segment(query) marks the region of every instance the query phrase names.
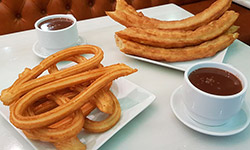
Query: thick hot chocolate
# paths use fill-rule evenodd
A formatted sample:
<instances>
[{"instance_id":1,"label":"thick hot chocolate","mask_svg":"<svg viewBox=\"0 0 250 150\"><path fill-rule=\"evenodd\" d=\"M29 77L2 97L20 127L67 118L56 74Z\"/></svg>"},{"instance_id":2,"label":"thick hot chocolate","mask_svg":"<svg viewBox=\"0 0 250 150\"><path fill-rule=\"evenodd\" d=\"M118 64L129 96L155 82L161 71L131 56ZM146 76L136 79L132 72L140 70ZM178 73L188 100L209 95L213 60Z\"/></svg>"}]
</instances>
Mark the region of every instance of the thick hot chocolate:
<instances>
[{"instance_id":1,"label":"thick hot chocolate","mask_svg":"<svg viewBox=\"0 0 250 150\"><path fill-rule=\"evenodd\" d=\"M39 28L45 31L56 30L58 30L66 28L72 25L73 24L73 20L66 18L52 18L54 19L49 19L42 22L38 25Z\"/></svg>"},{"instance_id":2,"label":"thick hot chocolate","mask_svg":"<svg viewBox=\"0 0 250 150\"><path fill-rule=\"evenodd\" d=\"M208 93L218 95L232 95L238 93L242 90L242 86L241 82L236 76L229 72L221 69L213 68L200 68L190 73L189 78L190 82L196 87L201 90Z\"/></svg>"}]
</instances>

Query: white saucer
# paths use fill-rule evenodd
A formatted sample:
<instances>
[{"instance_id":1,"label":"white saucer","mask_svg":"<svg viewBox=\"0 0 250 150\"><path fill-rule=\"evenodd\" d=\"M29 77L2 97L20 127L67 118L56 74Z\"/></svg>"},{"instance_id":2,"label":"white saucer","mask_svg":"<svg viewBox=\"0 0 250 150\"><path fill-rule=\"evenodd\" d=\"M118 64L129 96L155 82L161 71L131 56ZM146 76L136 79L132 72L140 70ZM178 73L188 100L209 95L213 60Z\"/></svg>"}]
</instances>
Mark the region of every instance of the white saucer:
<instances>
[{"instance_id":1,"label":"white saucer","mask_svg":"<svg viewBox=\"0 0 250 150\"><path fill-rule=\"evenodd\" d=\"M246 103L243 104L242 108L239 113L234 116L229 122L223 125L219 126L207 126L199 123L193 120L187 113L186 107L183 102L182 100L182 96L181 91L182 86L180 86L172 93L170 102L172 110L178 119L184 124L190 128L196 131L206 134L216 136L227 136L236 134L242 131L249 125L250 121L250 117L249 108L248 108Z\"/></svg>"},{"instance_id":2,"label":"white saucer","mask_svg":"<svg viewBox=\"0 0 250 150\"><path fill-rule=\"evenodd\" d=\"M43 46L42 48L38 41L36 41L33 45L32 49L33 51L38 57L45 58L59 51L61 50L51 50L45 49ZM80 36L79 37L79 38L77 42L77 45L81 45L86 44L86 40Z\"/></svg>"}]
</instances>

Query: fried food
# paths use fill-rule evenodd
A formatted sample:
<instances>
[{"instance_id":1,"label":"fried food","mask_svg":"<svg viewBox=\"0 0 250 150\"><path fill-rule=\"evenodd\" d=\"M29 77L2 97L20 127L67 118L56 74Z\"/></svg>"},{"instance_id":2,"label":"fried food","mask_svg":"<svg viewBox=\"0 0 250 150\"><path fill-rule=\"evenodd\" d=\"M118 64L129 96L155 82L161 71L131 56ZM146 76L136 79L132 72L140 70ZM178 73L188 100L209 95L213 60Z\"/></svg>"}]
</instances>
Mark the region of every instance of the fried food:
<instances>
[{"instance_id":1,"label":"fried food","mask_svg":"<svg viewBox=\"0 0 250 150\"><path fill-rule=\"evenodd\" d=\"M82 144L77 137L73 137L71 138L60 142L54 143L55 147L60 150L84 150L86 149L86 145ZM74 147L71 146L73 145Z\"/></svg>"},{"instance_id":2,"label":"fried food","mask_svg":"<svg viewBox=\"0 0 250 150\"><path fill-rule=\"evenodd\" d=\"M115 33L116 44L120 49L124 53L138 56L154 60L161 61L171 62L186 61L208 57L214 56L218 52L224 49L232 43L239 35L236 31L239 28L233 25L238 18L239 14L233 11L227 11L233 1L229 0L217 0L206 9L199 13L191 17L185 19L173 21L167 21L159 20L145 16L141 12L137 12L133 7L127 4L125 0L117 0L116 8L115 11L109 11L105 13L119 23L127 27L123 30Z\"/></svg>"},{"instance_id":3,"label":"fried food","mask_svg":"<svg viewBox=\"0 0 250 150\"><path fill-rule=\"evenodd\" d=\"M85 120L84 129L85 129L90 132L98 133L106 131L113 127L119 120L121 113L121 109L119 103L117 99L113 94L112 92L108 91L108 97L109 95L111 100L112 99L114 103L114 109L112 114L105 119L101 121L93 121L87 118Z\"/></svg>"},{"instance_id":4,"label":"fried food","mask_svg":"<svg viewBox=\"0 0 250 150\"><path fill-rule=\"evenodd\" d=\"M218 0L213 3L210 7L199 13L194 16L184 19L176 21L165 21L159 20L145 16L140 11L139 13L131 6L127 4L125 0L117 0L116 8L115 11L107 11L106 14L112 18L114 20L127 27L151 28L162 29L170 29L193 30L201 26L206 24L219 17L230 7L232 0Z\"/></svg>"},{"instance_id":5,"label":"fried food","mask_svg":"<svg viewBox=\"0 0 250 150\"><path fill-rule=\"evenodd\" d=\"M18 79L14 82L12 86L2 91L1 99L6 105L10 105L10 120L12 124L18 128L23 130L24 134L30 139L44 141L53 143L56 148L64 150L75 149L86 149L86 145L77 138L77 134L84 128L86 122L86 130L96 133L103 132L111 128L119 121L121 113L119 102L110 90L110 88L112 81L122 76L126 76L137 71L124 64L117 64L108 66L104 66L100 63L103 57L103 53L100 48L92 45L85 45L66 49L52 55L45 59L37 66L32 69L25 69L23 73L20 74ZM109 115L107 118L100 122L95 121L91 121L86 117L95 109L99 109L100 111ZM78 64L65 69L59 70L56 65L59 62L64 60L76 62ZM82 56L82 54L95 54L89 60ZM48 70L49 74L41 76L41 74L46 70Z\"/></svg>"},{"instance_id":6,"label":"fried food","mask_svg":"<svg viewBox=\"0 0 250 150\"><path fill-rule=\"evenodd\" d=\"M68 48L67 51L59 51L56 55L52 55L47 58L43 61L37 66L31 70L31 69L27 68L20 74L18 79L13 84L10 88L6 89L1 92L1 100L4 104L5 105L10 105L10 104L18 99L28 91L37 87L56 80L67 77L92 68L96 68L100 63L103 58L103 54L102 50L98 47L90 45L83 45L85 46L81 46L70 48ZM53 76L49 75L46 75L39 78L37 78L40 74L46 70L52 65L64 60L69 57L76 55L80 55L82 54L95 54L92 58L87 61L83 63L80 63L72 67L56 72Z\"/></svg>"},{"instance_id":7,"label":"fried food","mask_svg":"<svg viewBox=\"0 0 250 150\"><path fill-rule=\"evenodd\" d=\"M11 113L10 117L10 121L17 127L21 129L29 129L38 128L49 125L56 121L60 120L78 109L87 102L89 98L95 94L96 92L115 79L121 76L125 76L135 72L136 70L132 69L125 65L120 64L107 67L95 69L74 75L61 79L51 82L34 89L27 93L16 102ZM50 93L52 93L70 86L73 86L80 83L96 79L88 88L86 88L83 92L76 96L72 99L67 104L61 105L52 110L42 114L43 115L29 116L24 116L22 115L27 106L33 103L37 100L41 98Z\"/></svg>"},{"instance_id":8,"label":"fried food","mask_svg":"<svg viewBox=\"0 0 250 150\"><path fill-rule=\"evenodd\" d=\"M227 31L234 23L238 17L240 15L239 14L233 11L226 11L220 18L200 27L193 31L177 30L161 30L156 28L154 29L149 29L137 28L133 27L127 28L121 31L116 32L116 35L121 38L124 39L131 41L137 42L143 44L158 47L169 48L173 48L183 47L201 44L201 43L215 38Z\"/></svg>"},{"instance_id":9,"label":"fried food","mask_svg":"<svg viewBox=\"0 0 250 150\"><path fill-rule=\"evenodd\" d=\"M127 54L144 57L144 58L148 58L154 60L171 62L184 61L192 60L202 58L214 56L217 52L222 50L229 46L237 38L239 34L237 33L231 33L231 32L236 30L237 27L232 27L235 29L229 29L229 32L225 33L218 37L212 40L204 42L199 45L181 48L172 48L170 49L155 47L150 46L141 44L123 39L117 36L115 37L116 39L117 46L119 47L121 51Z\"/></svg>"},{"instance_id":10,"label":"fried food","mask_svg":"<svg viewBox=\"0 0 250 150\"><path fill-rule=\"evenodd\" d=\"M101 89L103 90L100 90L96 93L94 97L96 97L93 100L98 109L105 113L110 114L112 114L114 112L114 108L113 106L114 104L115 106L114 101L110 95L109 92L105 91L107 90Z\"/></svg>"}]
</instances>

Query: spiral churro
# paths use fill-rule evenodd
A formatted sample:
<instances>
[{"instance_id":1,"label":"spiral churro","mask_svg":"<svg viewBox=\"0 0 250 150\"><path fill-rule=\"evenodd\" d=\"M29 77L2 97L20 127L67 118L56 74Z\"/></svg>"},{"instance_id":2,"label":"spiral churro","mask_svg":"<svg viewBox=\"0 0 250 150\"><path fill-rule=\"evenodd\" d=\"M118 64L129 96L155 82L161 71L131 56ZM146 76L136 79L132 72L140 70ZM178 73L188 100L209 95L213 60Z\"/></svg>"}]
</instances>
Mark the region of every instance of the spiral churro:
<instances>
[{"instance_id":1,"label":"spiral churro","mask_svg":"<svg viewBox=\"0 0 250 150\"><path fill-rule=\"evenodd\" d=\"M85 149L86 145L77 138L77 134L84 128L88 131L98 133L103 132L113 127L119 120L121 113L119 102L109 89L112 83L112 81L122 76L126 76L137 71L124 64L117 64L108 66L104 66L100 63L103 57L103 53L100 48L92 45L85 45L66 49L56 53L43 60L40 64L32 69L25 69L23 73L20 74L18 79L14 82L12 86L2 91L1 100L5 104L10 106L10 120L13 125L23 130L24 134L30 139L44 141L53 143L57 149L70 149L74 148L79 149ZM88 114L97 108L102 112L106 113L110 116L100 122L92 121L87 118ZM65 69L59 70L56 65L59 62L64 60L76 62L78 64ZM89 60L82 56L82 54L95 54ZM49 74L43 76L39 76L46 70L48 70Z\"/></svg>"},{"instance_id":2,"label":"spiral churro","mask_svg":"<svg viewBox=\"0 0 250 150\"><path fill-rule=\"evenodd\" d=\"M52 55L47 58L38 65L31 70L31 69L26 68L24 72L19 75L19 77L11 87L2 91L1 95L1 99L2 101L5 105L9 105L14 101L15 101L28 91L42 85L56 80L76 74L83 71L83 70L87 70L98 66L103 58L103 54L102 50L98 47L89 45L85 45L83 46L73 47L63 51L59 51L56 55ZM93 57L84 63L81 63L70 68L64 69L66 70L56 72L53 76L49 75L46 75L40 78L37 78L38 76L52 65L64 60L69 57L76 55L80 55L81 54L94 54L94 57Z\"/></svg>"}]
</instances>

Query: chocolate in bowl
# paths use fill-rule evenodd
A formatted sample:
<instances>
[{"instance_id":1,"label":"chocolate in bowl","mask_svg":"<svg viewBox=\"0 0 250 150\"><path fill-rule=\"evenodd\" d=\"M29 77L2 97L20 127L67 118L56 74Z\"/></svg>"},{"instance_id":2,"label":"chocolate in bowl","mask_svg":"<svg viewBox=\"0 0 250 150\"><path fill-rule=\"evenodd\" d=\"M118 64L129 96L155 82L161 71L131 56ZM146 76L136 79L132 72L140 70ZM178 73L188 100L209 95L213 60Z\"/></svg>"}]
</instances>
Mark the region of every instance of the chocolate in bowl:
<instances>
[{"instance_id":1,"label":"chocolate in bowl","mask_svg":"<svg viewBox=\"0 0 250 150\"><path fill-rule=\"evenodd\" d=\"M203 91L211 94L224 96L237 94L238 93L242 90L242 86L241 82L236 76L229 72L221 69L216 68L212 68L206 67L208 68L200 68L191 72L189 75L189 79L192 84L199 89Z\"/></svg>"},{"instance_id":2,"label":"chocolate in bowl","mask_svg":"<svg viewBox=\"0 0 250 150\"><path fill-rule=\"evenodd\" d=\"M38 25L39 28L45 31L58 30L66 28L70 26L74 23L74 21L68 18L64 18L60 17L62 18L54 18L46 20L42 22Z\"/></svg>"}]
</instances>

